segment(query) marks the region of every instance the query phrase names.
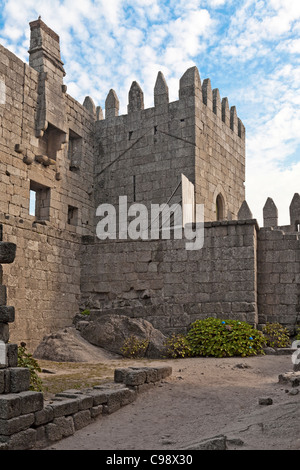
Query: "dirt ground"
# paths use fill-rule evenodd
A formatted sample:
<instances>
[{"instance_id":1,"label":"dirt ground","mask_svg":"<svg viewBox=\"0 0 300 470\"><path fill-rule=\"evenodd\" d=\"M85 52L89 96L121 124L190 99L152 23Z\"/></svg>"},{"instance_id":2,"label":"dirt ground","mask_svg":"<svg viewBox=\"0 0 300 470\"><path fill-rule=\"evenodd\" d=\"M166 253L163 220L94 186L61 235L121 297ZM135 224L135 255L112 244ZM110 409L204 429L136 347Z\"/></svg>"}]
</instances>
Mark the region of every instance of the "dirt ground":
<instances>
[{"instance_id":1,"label":"dirt ground","mask_svg":"<svg viewBox=\"0 0 300 470\"><path fill-rule=\"evenodd\" d=\"M290 355L267 355L263 356L242 358L193 358L155 361L145 360L134 361L111 359L102 360L103 374L101 379L109 380L115 367L132 366L170 365L173 371L172 375L148 391L139 395L136 401L107 416L102 416L94 422L71 436L50 446L47 450L176 450L185 449L201 441L220 435L226 436L227 448L231 450L300 450L300 391L288 385L279 383L278 376L294 369ZM273 403L269 405L259 405L259 398L271 398ZM78 364L73 366L85 371L91 366L96 367L96 364ZM47 366L51 369L51 363L47 362Z\"/></svg>"}]
</instances>

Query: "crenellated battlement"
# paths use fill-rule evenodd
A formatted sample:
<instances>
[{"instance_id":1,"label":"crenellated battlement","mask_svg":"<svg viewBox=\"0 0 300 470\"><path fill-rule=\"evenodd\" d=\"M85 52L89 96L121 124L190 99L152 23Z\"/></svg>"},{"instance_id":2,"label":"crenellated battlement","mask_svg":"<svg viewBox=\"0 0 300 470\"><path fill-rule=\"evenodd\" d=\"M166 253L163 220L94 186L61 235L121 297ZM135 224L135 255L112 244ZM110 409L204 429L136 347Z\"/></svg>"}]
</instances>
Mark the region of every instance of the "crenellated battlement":
<instances>
[{"instance_id":1,"label":"crenellated battlement","mask_svg":"<svg viewBox=\"0 0 300 470\"><path fill-rule=\"evenodd\" d=\"M236 134L242 139L245 139L245 128L241 120L237 114L236 106L229 106L229 102L227 97L221 99L218 87L212 90L211 81L209 78L204 79L202 83L198 69L195 65L194 67L188 68L179 81L179 101L195 98L195 106L205 105L204 111L212 113ZM105 119L101 107L97 108L99 111L95 113L96 108L92 101L91 97L86 97L83 106L85 107L96 116L96 120L111 119L119 116L120 103L116 91L111 89L108 94L105 103ZM154 108L169 105L169 89L163 73L159 70L154 88ZM134 80L128 94L128 103L127 110L128 114L144 110L144 94L140 85Z\"/></svg>"},{"instance_id":2,"label":"crenellated battlement","mask_svg":"<svg viewBox=\"0 0 300 470\"><path fill-rule=\"evenodd\" d=\"M299 193L295 193L293 197L289 207L290 221L290 225L280 226L278 223L278 209L273 199L268 197L265 204L263 208L263 228L278 229L288 233L295 232L300 233L300 197ZM246 201L243 202L238 213L238 220L245 220L253 218L252 213Z\"/></svg>"}]
</instances>

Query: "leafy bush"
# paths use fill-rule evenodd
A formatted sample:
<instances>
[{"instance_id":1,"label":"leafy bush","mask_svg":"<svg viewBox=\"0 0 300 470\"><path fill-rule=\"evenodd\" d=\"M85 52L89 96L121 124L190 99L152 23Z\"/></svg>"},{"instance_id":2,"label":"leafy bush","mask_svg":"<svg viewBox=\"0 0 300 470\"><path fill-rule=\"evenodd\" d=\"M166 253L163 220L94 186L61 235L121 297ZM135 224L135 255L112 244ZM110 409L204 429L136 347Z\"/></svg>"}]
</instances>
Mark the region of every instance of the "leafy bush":
<instances>
[{"instance_id":1,"label":"leafy bush","mask_svg":"<svg viewBox=\"0 0 300 470\"><path fill-rule=\"evenodd\" d=\"M191 347L186 337L182 334L177 334L173 333L172 336L167 339L165 344L166 348L166 353L167 357L174 358L179 358L187 357L191 356Z\"/></svg>"},{"instance_id":2,"label":"leafy bush","mask_svg":"<svg viewBox=\"0 0 300 470\"><path fill-rule=\"evenodd\" d=\"M41 369L38 363L31 354L27 352L26 343L22 342L18 348L18 367L28 368L30 372L30 390L35 391L42 391L42 381L36 372L41 372Z\"/></svg>"},{"instance_id":3,"label":"leafy bush","mask_svg":"<svg viewBox=\"0 0 300 470\"><path fill-rule=\"evenodd\" d=\"M198 320L193 323L187 335L187 339L191 348L191 354L194 356L209 356L218 357L241 356L242 357L259 354L263 354L263 348L265 345L265 339L263 334L245 322L234 320L223 320L215 318L209 318L202 320Z\"/></svg>"},{"instance_id":4,"label":"leafy bush","mask_svg":"<svg viewBox=\"0 0 300 470\"><path fill-rule=\"evenodd\" d=\"M299 326L296 330L296 335L294 339L296 340L300 340L300 328Z\"/></svg>"},{"instance_id":5,"label":"leafy bush","mask_svg":"<svg viewBox=\"0 0 300 470\"><path fill-rule=\"evenodd\" d=\"M279 348L282 347L288 347L290 344L290 339L289 334L287 328L283 327L280 323L268 323L263 327L262 331L265 337L267 346Z\"/></svg>"},{"instance_id":6,"label":"leafy bush","mask_svg":"<svg viewBox=\"0 0 300 470\"><path fill-rule=\"evenodd\" d=\"M140 340L133 335L130 336L130 337L125 340L123 345L121 349L121 352L124 357L131 358L137 358L144 357L144 356L149 344L149 340L145 339L146 340Z\"/></svg>"},{"instance_id":7,"label":"leafy bush","mask_svg":"<svg viewBox=\"0 0 300 470\"><path fill-rule=\"evenodd\" d=\"M90 315L90 310L88 309L83 310L81 313L80 311L81 315L86 316Z\"/></svg>"}]
</instances>

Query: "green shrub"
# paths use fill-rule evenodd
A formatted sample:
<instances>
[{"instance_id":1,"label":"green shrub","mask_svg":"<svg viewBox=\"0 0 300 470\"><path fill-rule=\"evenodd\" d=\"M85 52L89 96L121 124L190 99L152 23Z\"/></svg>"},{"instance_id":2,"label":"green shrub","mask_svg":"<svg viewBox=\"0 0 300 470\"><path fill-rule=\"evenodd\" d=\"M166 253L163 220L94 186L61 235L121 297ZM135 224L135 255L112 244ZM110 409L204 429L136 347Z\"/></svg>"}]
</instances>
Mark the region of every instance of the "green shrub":
<instances>
[{"instance_id":1,"label":"green shrub","mask_svg":"<svg viewBox=\"0 0 300 470\"><path fill-rule=\"evenodd\" d=\"M167 339L165 343L166 349L166 353L167 357L172 358L182 358L191 356L191 347L186 337L182 334L177 334L173 333L172 336Z\"/></svg>"},{"instance_id":2,"label":"green shrub","mask_svg":"<svg viewBox=\"0 0 300 470\"><path fill-rule=\"evenodd\" d=\"M28 368L30 372L30 390L35 391L42 391L42 381L36 372L41 372L41 369L37 361L33 357L29 352L28 354L26 347L26 343L22 342L18 348L18 367Z\"/></svg>"},{"instance_id":3,"label":"green shrub","mask_svg":"<svg viewBox=\"0 0 300 470\"><path fill-rule=\"evenodd\" d=\"M81 313L80 311L81 315L86 316L90 315L90 310L88 309L83 310Z\"/></svg>"},{"instance_id":4,"label":"green shrub","mask_svg":"<svg viewBox=\"0 0 300 470\"><path fill-rule=\"evenodd\" d=\"M265 339L263 334L245 322L234 320L223 320L215 318L209 318L202 320L198 320L193 323L187 335L187 339L191 348L191 354L194 356L208 356L219 357L242 356L242 357L259 354L263 354L263 348L265 345Z\"/></svg>"},{"instance_id":5,"label":"green shrub","mask_svg":"<svg viewBox=\"0 0 300 470\"><path fill-rule=\"evenodd\" d=\"M294 339L296 340L300 340L300 328L299 326L296 330L296 335Z\"/></svg>"},{"instance_id":6,"label":"green shrub","mask_svg":"<svg viewBox=\"0 0 300 470\"><path fill-rule=\"evenodd\" d=\"M133 335L130 336L130 337L125 340L121 349L121 352L124 357L131 358L139 358L144 357L146 351L149 345L149 340L145 339L146 340L140 340Z\"/></svg>"},{"instance_id":7,"label":"green shrub","mask_svg":"<svg viewBox=\"0 0 300 470\"><path fill-rule=\"evenodd\" d=\"M290 339L289 334L287 328L283 327L280 323L268 323L263 327L262 331L265 337L267 346L279 348L282 347L288 347L290 344Z\"/></svg>"}]
</instances>

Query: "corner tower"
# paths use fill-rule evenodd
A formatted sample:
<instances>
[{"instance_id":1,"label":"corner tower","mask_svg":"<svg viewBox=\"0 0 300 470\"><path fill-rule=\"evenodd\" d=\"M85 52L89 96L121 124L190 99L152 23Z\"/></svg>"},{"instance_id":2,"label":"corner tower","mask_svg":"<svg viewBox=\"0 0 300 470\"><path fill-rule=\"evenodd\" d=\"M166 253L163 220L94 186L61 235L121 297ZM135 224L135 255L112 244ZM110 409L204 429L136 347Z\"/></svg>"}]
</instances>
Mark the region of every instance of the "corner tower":
<instances>
[{"instance_id":1,"label":"corner tower","mask_svg":"<svg viewBox=\"0 0 300 470\"><path fill-rule=\"evenodd\" d=\"M212 90L210 79L206 79L201 83L198 67L190 67L181 78L179 85L179 100L169 103L168 86L163 74L159 71L154 89L154 108L144 109L143 93L139 84L133 82L129 94L128 114L119 116L119 101L115 90L109 90L105 105L105 118L96 122L96 137L99 153L96 158L95 177L95 205L105 202L117 205L119 195L126 195L129 202L138 202L148 205L153 204L178 203L182 202L181 177L183 173L194 185L194 199L197 204L204 204L205 220L209 221L233 219L237 219L239 209L245 198L245 131L242 122L238 117L234 106L230 108L227 97L221 100L219 89Z\"/></svg>"}]
</instances>

